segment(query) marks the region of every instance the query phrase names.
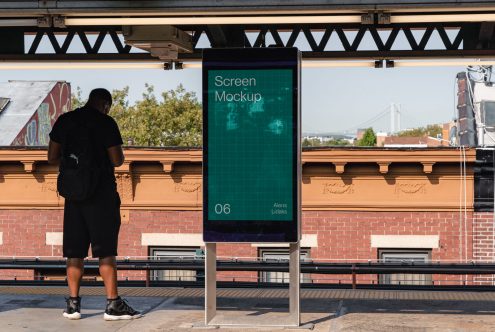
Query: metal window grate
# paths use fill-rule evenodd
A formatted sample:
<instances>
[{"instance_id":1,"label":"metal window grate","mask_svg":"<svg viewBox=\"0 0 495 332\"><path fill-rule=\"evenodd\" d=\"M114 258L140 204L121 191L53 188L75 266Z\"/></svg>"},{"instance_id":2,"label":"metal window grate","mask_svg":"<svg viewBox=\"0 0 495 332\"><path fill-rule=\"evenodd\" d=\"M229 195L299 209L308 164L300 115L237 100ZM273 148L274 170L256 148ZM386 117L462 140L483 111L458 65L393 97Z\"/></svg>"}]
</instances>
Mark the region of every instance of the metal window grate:
<instances>
[{"instance_id":1,"label":"metal window grate","mask_svg":"<svg viewBox=\"0 0 495 332\"><path fill-rule=\"evenodd\" d=\"M268 249L260 248L260 256L263 261L271 262L289 262L289 249ZM285 272L260 272L260 280L263 282L285 283L289 282L289 273ZM308 249L301 249L301 253L300 256L301 262L310 261L310 257ZM311 274L305 273L301 273L301 282L306 283L311 283Z\"/></svg>"},{"instance_id":2,"label":"metal window grate","mask_svg":"<svg viewBox=\"0 0 495 332\"><path fill-rule=\"evenodd\" d=\"M199 248L189 248L185 249L177 248L151 248L151 255L153 259L162 260L172 259L173 260L185 260L183 261L191 260L191 261L197 258L197 252ZM152 280L179 281L196 281L197 274L196 271L190 270L152 270L151 273Z\"/></svg>"},{"instance_id":3,"label":"metal window grate","mask_svg":"<svg viewBox=\"0 0 495 332\"><path fill-rule=\"evenodd\" d=\"M400 251L388 250L381 250L380 255L383 262L388 263L427 263L430 259L430 251L424 250L426 251L410 250L405 249ZM431 285L432 283L431 275L423 274L384 274L380 276L380 284L405 285Z\"/></svg>"}]
</instances>

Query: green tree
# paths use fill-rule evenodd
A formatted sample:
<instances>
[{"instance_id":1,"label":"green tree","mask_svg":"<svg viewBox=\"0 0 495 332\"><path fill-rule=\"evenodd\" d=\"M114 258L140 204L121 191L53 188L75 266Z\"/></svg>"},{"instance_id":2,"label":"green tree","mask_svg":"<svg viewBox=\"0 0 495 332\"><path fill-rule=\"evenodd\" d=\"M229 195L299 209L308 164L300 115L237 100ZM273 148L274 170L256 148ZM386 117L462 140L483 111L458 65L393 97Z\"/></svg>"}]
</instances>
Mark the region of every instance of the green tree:
<instances>
[{"instance_id":1,"label":"green tree","mask_svg":"<svg viewBox=\"0 0 495 332\"><path fill-rule=\"evenodd\" d=\"M187 92L181 84L174 90L170 90L166 92L162 93L163 103L163 107L167 114L167 125L162 135L164 140L168 145L187 146L202 146L202 104L198 101L194 92Z\"/></svg>"},{"instance_id":2,"label":"green tree","mask_svg":"<svg viewBox=\"0 0 495 332\"><path fill-rule=\"evenodd\" d=\"M304 138L302 142L302 147L312 147L333 146L343 146L350 145L350 144L347 140L341 139L334 139L322 142L319 139L315 138Z\"/></svg>"},{"instance_id":3,"label":"green tree","mask_svg":"<svg viewBox=\"0 0 495 332\"><path fill-rule=\"evenodd\" d=\"M420 127L412 129L402 131L397 134L397 136L402 137L421 137L426 136L437 137L438 134L442 134L442 126L434 124L435 125L428 125L425 127Z\"/></svg>"},{"instance_id":4,"label":"green tree","mask_svg":"<svg viewBox=\"0 0 495 332\"><path fill-rule=\"evenodd\" d=\"M112 91L113 102L110 114L118 124L125 144L145 146L202 146L202 107L194 92L188 92L181 84L174 90L162 92L160 100L156 97L153 85L146 84L144 92L141 99L130 105L128 100L129 88L117 89ZM82 98L82 90L78 87L71 97L73 109L86 104Z\"/></svg>"},{"instance_id":5,"label":"green tree","mask_svg":"<svg viewBox=\"0 0 495 332\"><path fill-rule=\"evenodd\" d=\"M187 92L181 84L174 90L163 92L159 101L155 95L154 86L146 84L142 99L130 107L128 103L128 88L112 91L114 101L110 115L114 117L119 125L124 141L141 146L201 146L202 138L202 120L201 105L193 92Z\"/></svg>"},{"instance_id":6,"label":"green tree","mask_svg":"<svg viewBox=\"0 0 495 332\"><path fill-rule=\"evenodd\" d=\"M77 87L75 92L72 92L71 97L71 105L72 109L75 109L80 107L84 105L86 101L82 99L82 91L80 87Z\"/></svg>"},{"instance_id":7,"label":"green tree","mask_svg":"<svg viewBox=\"0 0 495 332\"><path fill-rule=\"evenodd\" d=\"M312 139L304 138L302 142L302 147L317 147L321 146L321 143L319 139L313 138Z\"/></svg>"},{"instance_id":8,"label":"green tree","mask_svg":"<svg viewBox=\"0 0 495 332\"><path fill-rule=\"evenodd\" d=\"M344 139L335 139L324 142L324 145L329 146L345 146L350 145L349 141L348 141Z\"/></svg>"},{"instance_id":9,"label":"green tree","mask_svg":"<svg viewBox=\"0 0 495 332\"><path fill-rule=\"evenodd\" d=\"M357 142L357 146L375 146L377 141L376 135L375 134L372 128L370 127L371 128L367 128L363 135L362 139L358 140Z\"/></svg>"}]
</instances>

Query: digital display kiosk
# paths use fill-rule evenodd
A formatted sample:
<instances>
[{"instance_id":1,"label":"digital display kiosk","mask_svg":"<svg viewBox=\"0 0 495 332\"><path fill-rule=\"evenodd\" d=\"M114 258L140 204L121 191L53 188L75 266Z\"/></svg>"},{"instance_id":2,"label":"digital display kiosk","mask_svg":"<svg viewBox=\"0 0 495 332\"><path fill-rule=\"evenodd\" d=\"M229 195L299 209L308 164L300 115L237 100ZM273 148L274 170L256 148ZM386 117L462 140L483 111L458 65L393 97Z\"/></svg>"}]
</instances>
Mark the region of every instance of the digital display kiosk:
<instances>
[{"instance_id":1,"label":"digital display kiosk","mask_svg":"<svg viewBox=\"0 0 495 332\"><path fill-rule=\"evenodd\" d=\"M204 242L297 242L300 237L300 185L301 179L300 146L300 54L296 48L266 48L262 49L205 49L203 55L203 173L204 188L203 192Z\"/></svg>"}]
</instances>

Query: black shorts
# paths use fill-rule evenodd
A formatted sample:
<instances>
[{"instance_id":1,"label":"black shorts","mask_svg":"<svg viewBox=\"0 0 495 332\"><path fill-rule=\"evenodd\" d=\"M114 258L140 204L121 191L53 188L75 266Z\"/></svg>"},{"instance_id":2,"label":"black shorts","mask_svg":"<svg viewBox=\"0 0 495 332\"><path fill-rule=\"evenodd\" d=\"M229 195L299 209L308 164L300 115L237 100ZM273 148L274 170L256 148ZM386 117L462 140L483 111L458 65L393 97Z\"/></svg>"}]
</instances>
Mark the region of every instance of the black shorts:
<instances>
[{"instance_id":1,"label":"black shorts","mask_svg":"<svg viewBox=\"0 0 495 332\"><path fill-rule=\"evenodd\" d=\"M90 244L91 244L92 256L101 258L111 256L117 256L117 248L119 231L121 222L120 217L120 198L118 192L113 188L99 188L93 197L85 201L81 202L65 201L64 216L63 249L63 256L69 258L83 258L87 257Z\"/></svg>"}]
</instances>

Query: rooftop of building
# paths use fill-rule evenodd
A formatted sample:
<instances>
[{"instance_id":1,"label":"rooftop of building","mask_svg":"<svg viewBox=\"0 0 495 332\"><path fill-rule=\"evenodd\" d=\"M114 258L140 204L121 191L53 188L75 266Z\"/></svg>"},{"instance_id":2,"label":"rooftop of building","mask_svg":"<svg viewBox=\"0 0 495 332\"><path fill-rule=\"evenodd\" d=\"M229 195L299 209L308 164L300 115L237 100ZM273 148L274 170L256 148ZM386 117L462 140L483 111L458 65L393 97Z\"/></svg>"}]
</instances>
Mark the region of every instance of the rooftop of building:
<instances>
[{"instance_id":1,"label":"rooftop of building","mask_svg":"<svg viewBox=\"0 0 495 332\"><path fill-rule=\"evenodd\" d=\"M0 98L9 101L0 113L0 145L10 145L22 129L36 112L38 108L59 81L9 81L7 82L0 82Z\"/></svg>"}]
</instances>

